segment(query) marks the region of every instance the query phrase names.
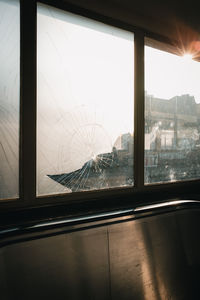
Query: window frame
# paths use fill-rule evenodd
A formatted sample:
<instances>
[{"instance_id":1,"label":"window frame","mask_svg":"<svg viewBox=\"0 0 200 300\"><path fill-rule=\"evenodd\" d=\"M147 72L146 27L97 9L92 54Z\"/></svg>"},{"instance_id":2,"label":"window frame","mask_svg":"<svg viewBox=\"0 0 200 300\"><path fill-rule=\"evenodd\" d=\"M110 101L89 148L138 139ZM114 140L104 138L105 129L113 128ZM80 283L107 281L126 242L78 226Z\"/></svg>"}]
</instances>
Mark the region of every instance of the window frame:
<instances>
[{"instance_id":1,"label":"window frame","mask_svg":"<svg viewBox=\"0 0 200 300\"><path fill-rule=\"evenodd\" d=\"M104 203L103 199L107 201L117 201L114 203L124 203L125 197L133 204L147 196L145 202L154 200L157 194L160 197L179 197L190 189L194 190L190 194L198 192L199 179L144 185L144 141L145 137L144 130L145 103L144 95L145 91L144 82L144 60L145 38L153 39L156 41L171 45L174 44L168 38L114 19L100 15L91 11L69 4L53 0L43 0L39 1L33 0L20 0L20 141L19 186L19 198L0 200L0 210L6 210L30 208L36 207L68 204L77 203L77 204L96 201ZM36 84L37 80L37 55L36 51L37 35L37 3L47 4L48 5L110 25L130 31L134 34L134 137L134 187L114 188L110 189L61 194L58 195L36 196L36 150L37 92L37 88Z\"/></svg>"}]
</instances>

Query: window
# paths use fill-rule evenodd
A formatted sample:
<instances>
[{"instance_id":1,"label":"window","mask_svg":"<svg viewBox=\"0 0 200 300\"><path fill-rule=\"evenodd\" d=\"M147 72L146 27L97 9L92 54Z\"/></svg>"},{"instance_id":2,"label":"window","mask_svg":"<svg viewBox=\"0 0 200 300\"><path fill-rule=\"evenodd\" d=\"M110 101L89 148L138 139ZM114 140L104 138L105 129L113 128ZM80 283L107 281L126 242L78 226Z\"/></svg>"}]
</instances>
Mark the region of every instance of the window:
<instances>
[{"instance_id":1,"label":"window","mask_svg":"<svg viewBox=\"0 0 200 300\"><path fill-rule=\"evenodd\" d=\"M132 33L47 6L39 4L37 12L37 104L38 108L37 121L37 189L38 195L46 194L92 190L128 186L133 186L133 107L134 93L133 88L134 78L133 74L134 68L134 42Z\"/></svg>"},{"instance_id":2,"label":"window","mask_svg":"<svg viewBox=\"0 0 200 300\"><path fill-rule=\"evenodd\" d=\"M163 37L157 37L143 30L109 20L97 15L89 19L88 12L74 7L67 9L63 0L58 3L49 1L52 6L34 1L0 0L0 37L2 46L0 50L0 63L1 67L0 82L0 189L1 207L30 207L53 203L65 203L69 201L95 199L128 195L133 196L154 190L173 189L185 186L194 187L200 178L200 107L200 95L198 91L199 63L195 60L184 60ZM165 40L165 45L159 41Z\"/></svg>"},{"instance_id":3,"label":"window","mask_svg":"<svg viewBox=\"0 0 200 300\"><path fill-rule=\"evenodd\" d=\"M200 157L199 153L200 143L200 112L199 107L200 103L199 80L200 71L199 62L195 61L188 55L179 56L174 54L146 46L145 49L145 135L145 183L168 182L200 178Z\"/></svg>"},{"instance_id":4,"label":"window","mask_svg":"<svg viewBox=\"0 0 200 300\"><path fill-rule=\"evenodd\" d=\"M20 109L19 100L19 39L19 22L20 24L19 15L19 1L15 0L9 1L0 0L0 39L1 43L0 52L0 127L0 199L4 199L15 198L19 196L19 107Z\"/></svg>"}]
</instances>

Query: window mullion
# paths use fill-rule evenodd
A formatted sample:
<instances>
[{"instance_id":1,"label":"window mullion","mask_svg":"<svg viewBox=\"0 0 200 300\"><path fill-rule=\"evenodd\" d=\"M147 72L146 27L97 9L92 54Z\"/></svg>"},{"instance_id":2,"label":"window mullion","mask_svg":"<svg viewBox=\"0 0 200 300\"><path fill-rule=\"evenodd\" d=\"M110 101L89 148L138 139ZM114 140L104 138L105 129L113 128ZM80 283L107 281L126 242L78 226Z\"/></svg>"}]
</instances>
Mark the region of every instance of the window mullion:
<instances>
[{"instance_id":1,"label":"window mullion","mask_svg":"<svg viewBox=\"0 0 200 300\"><path fill-rule=\"evenodd\" d=\"M141 189L144 185L144 35L140 32L136 32L134 36L134 41L135 49L134 47L135 59L134 68L135 72L134 81L135 99L134 104L134 183L135 187Z\"/></svg>"},{"instance_id":2,"label":"window mullion","mask_svg":"<svg viewBox=\"0 0 200 300\"><path fill-rule=\"evenodd\" d=\"M36 0L21 0L21 48L20 52L21 64L20 72L21 76L21 109L20 116L21 114L20 144L20 183L20 197L28 204L34 201L36 192Z\"/></svg>"}]
</instances>

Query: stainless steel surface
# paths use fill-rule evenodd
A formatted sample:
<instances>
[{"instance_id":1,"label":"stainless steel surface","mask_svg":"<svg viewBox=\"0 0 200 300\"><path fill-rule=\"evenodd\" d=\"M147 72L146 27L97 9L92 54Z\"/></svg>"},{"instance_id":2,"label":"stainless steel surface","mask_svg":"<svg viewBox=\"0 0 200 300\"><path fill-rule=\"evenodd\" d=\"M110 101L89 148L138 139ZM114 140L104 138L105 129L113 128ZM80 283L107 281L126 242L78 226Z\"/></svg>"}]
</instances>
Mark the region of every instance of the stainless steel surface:
<instances>
[{"instance_id":1,"label":"stainless steel surface","mask_svg":"<svg viewBox=\"0 0 200 300\"><path fill-rule=\"evenodd\" d=\"M6 286L1 286L1 299L27 299L25 300L39 299L109 299L109 275L108 260L107 237L107 232L105 228L92 229L93 230L70 233L66 235L60 235L48 238L37 239L23 243L7 246L1 253L0 260L4 265L4 270L2 275L6 280ZM2 296L2 290L6 292ZM2 263L0 268L2 271Z\"/></svg>"},{"instance_id":2,"label":"stainless steel surface","mask_svg":"<svg viewBox=\"0 0 200 300\"><path fill-rule=\"evenodd\" d=\"M52 229L52 236L42 237L31 229L33 233L29 235L28 240L3 245L0 249L0 287L1 299L5 300L28 299L71 299L75 300L96 299L105 299L124 300L129 299L162 300L169 299L176 300L183 299L187 300L200 299L198 288L200 283L200 241L199 237L200 225L200 209L195 207L186 209L186 205L184 210L176 210L169 212L161 211L157 214L145 216L139 215L137 220L127 216L122 216L114 221L105 219L103 223L82 224L74 232L76 225L67 232L65 227L57 229Z\"/></svg>"},{"instance_id":3,"label":"stainless steel surface","mask_svg":"<svg viewBox=\"0 0 200 300\"><path fill-rule=\"evenodd\" d=\"M180 239L176 221L176 215L171 213L167 215L157 216L143 220L132 221L122 224L114 225L109 229L110 237L110 263L111 275L112 299L159 299L189 299L187 281L186 275L187 275L185 260Z\"/></svg>"}]
</instances>

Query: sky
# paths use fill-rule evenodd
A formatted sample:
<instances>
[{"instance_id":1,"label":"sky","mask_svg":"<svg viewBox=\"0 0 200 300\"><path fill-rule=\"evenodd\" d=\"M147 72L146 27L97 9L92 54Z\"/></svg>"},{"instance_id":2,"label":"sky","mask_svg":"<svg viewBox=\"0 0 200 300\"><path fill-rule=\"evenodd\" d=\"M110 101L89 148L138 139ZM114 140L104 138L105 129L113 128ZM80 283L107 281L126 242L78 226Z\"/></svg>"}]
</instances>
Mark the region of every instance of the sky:
<instances>
[{"instance_id":1,"label":"sky","mask_svg":"<svg viewBox=\"0 0 200 300\"><path fill-rule=\"evenodd\" d=\"M195 97L196 102L200 104L200 90L199 86L200 80L200 63L188 58L190 57L179 56L153 48L145 46L145 89L149 94L159 98L169 99L175 96L179 96L185 94L189 94Z\"/></svg>"}]
</instances>

